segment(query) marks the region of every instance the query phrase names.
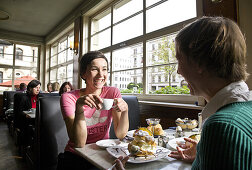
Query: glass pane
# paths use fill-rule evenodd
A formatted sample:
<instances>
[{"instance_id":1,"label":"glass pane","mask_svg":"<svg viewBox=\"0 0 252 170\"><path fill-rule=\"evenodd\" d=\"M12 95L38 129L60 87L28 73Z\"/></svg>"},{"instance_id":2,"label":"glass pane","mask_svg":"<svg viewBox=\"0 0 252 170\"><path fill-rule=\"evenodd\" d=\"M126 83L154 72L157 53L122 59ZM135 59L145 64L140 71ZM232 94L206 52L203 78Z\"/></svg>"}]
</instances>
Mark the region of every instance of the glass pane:
<instances>
[{"instance_id":1,"label":"glass pane","mask_svg":"<svg viewBox=\"0 0 252 170\"><path fill-rule=\"evenodd\" d=\"M111 24L111 10L110 8L105 11L101 13L94 17L91 21L91 35L95 34L95 33L100 31L110 26Z\"/></svg>"},{"instance_id":2,"label":"glass pane","mask_svg":"<svg viewBox=\"0 0 252 170\"><path fill-rule=\"evenodd\" d=\"M2 45L0 45L0 57L2 57L3 59L4 53L4 46Z\"/></svg>"},{"instance_id":3,"label":"glass pane","mask_svg":"<svg viewBox=\"0 0 252 170\"><path fill-rule=\"evenodd\" d=\"M1 64L5 65L9 65L12 66L13 64L13 54L4 54L3 58L1 58Z\"/></svg>"},{"instance_id":4,"label":"glass pane","mask_svg":"<svg viewBox=\"0 0 252 170\"><path fill-rule=\"evenodd\" d=\"M73 59L73 49L72 51L74 42L74 36L72 35L68 37L68 48L67 61L69 61Z\"/></svg>"},{"instance_id":5,"label":"glass pane","mask_svg":"<svg viewBox=\"0 0 252 170\"><path fill-rule=\"evenodd\" d=\"M73 64L69 64L67 67L67 78L72 78L73 76Z\"/></svg>"},{"instance_id":6,"label":"glass pane","mask_svg":"<svg viewBox=\"0 0 252 170\"><path fill-rule=\"evenodd\" d=\"M66 49L67 47L67 40L66 39L64 40L63 41L59 43L59 52L60 52Z\"/></svg>"},{"instance_id":7,"label":"glass pane","mask_svg":"<svg viewBox=\"0 0 252 170\"><path fill-rule=\"evenodd\" d=\"M143 15L142 13L138 15L123 22L115 26L113 32L114 30L113 39L113 44L116 44L123 41L139 36L143 34Z\"/></svg>"},{"instance_id":8,"label":"glass pane","mask_svg":"<svg viewBox=\"0 0 252 170\"><path fill-rule=\"evenodd\" d=\"M57 55L55 55L51 57L51 61L50 66L52 67L56 65L57 65Z\"/></svg>"},{"instance_id":9,"label":"glass pane","mask_svg":"<svg viewBox=\"0 0 252 170\"><path fill-rule=\"evenodd\" d=\"M147 33L154 31L158 29L178 23L195 17L197 16L196 5L196 0L169 0L157 6L146 11L146 19L147 27L146 29Z\"/></svg>"},{"instance_id":10,"label":"glass pane","mask_svg":"<svg viewBox=\"0 0 252 170\"><path fill-rule=\"evenodd\" d=\"M31 69L15 69L15 78L23 78L23 79L28 81L28 80L30 81L34 79L37 79L37 68L33 68Z\"/></svg>"},{"instance_id":11,"label":"glass pane","mask_svg":"<svg viewBox=\"0 0 252 170\"><path fill-rule=\"evenodd\" d=\"M177 75L176 71L177 69L177 65L175 64L171 64L173 65L162 66L152 67L147 69L147 90L148 88L150 94L189 94L190 91L186 85L186 83L183 77L178 75ZM171 70L171 67L175 68Z\"/></svg>"},{"instance_id":12,"label":"glass pane","mask_svg":"<svg viewBox=\"0 0 252 170\"><path fill-rule=\"evenodd\" d=\"M177 60L175 56L175 41L174 43L175 37L176 35L174 34L172 35L171 35L148 41L147 44L147 66L154 65L166 64L173 63L177 63Z\"/></svg>"},{"instance_id":13,"label":"glass pane","mask_svg":"<svg viewBox=\"0 0 252 170\"><path fill-rule=\"evenodd\" d=\"M15 64L17 66L36 67L37 67L37 61L38 57L37 59L38 53L38 47L27 46L23 45L16 45L16 49Z\"/></svg>"},{"instance_id":14,"label":"glass pane","mask_svg":"<svg viewBox=\"0 0 252 170\"><path fill-rule=\"evenodd\" d=\"M91 50L97 50L107 47L111 45L111 29L108 29L100 33L95 35L96 36L91 37Z\"/></svg>"},{"instance_id":15,"label":"glass pane","mask_svg":"<svg viewBox=\"0 0 252 170\"><path fill-rule=\"evenodd\" d=\"M74 51L69 48L67 51L68 52L67 57L67 61L69 61L73 59Z\"/></svg>"},{"instance_id":16,"label":"glass pane","mask_svg":"<svg viewBox=\"0 0 252 170\"><path fill-rule=\"evenodd\" d=\"M159 0L146 0L146 7L148 7L156 3L157 2L161 1Z\"/></svg>"},{"instance_id":17,"label":"glass pane","mask_svg":"<svg viewBox=\"0 0 252 170\"><path fill-rule=\"evenodd\" d=\"M67 55L67 51L66 50L64 51L59 53L58 56L58 64L60 64L66 62Z\"/></svg>"},{"instance_id":18,"label":"glass pane","mask_svg":"<svg viewBox=\"0 0 252 170\"><path fill-rule=\"evenodd\" d=\"M66 81L66 76L67 78L66 73L66 66L62 66L64 67L59 67L58 70L57 76L57 80L59 83L62 82Z\"/></svg>"},{"instance_id":19,"label":"glass pane","mask_svg":"<svg viewBox=\"0 0 252 170\"><path fill-rule=\"evenodd\" d=\"M112 57L113 55L113 71L129 69L141 67L143 66L143 57L142 48L143 48L142 44L137 44L133 46L131 46L114 51Z\"/></svg>"},{"instance_id":20,"label":"glass pane","mask_svg":"<svg viewBox=\"0 0 252 170\"><path fill-rule=\"evenodd\" d=\"M113 86L114 86L120 89L121 93L143 93L143 73L142 69L137 69L135 70L124 71L118 72L114 72L112 78L113 76Z\"/></svg>"},{"instance_id":21,"label":"glass pane","mask_svg":"<svg viewBox=\"0 0 252 170\"><path fill-rule=\"evenodd\" d=\"M113 23L115 23L135 13L143 9L143 1L141 0L124 0L120 2L114 6L113 17L113 21L114 19Z\"/></svg>"},{"instance_id":22,"label":"glass pane","mask_svg":"<svg viewBox=\"0 0 252 170\"><path fill-rule=\"evenodd\" d=\"M50 82L55 82L56 80L57 73L57 69L54 69L50 71Z\"/></svg>"},{"instance_id":23,"label":"glass pane","mask_svg":"<svg viewBox=\"0 0 252 170\"><path fill-rule=\"evenodd\" d=\"M58 48L57 44L54 44L51 48L51 56L55 55L56 53L57 55L57 46Z\"/></svg>"},{"instance_id":24,"label":"glass pane","mask_svg":"<svg viewBox=\"0 0 252 170\"><path fill-rule=\"evenodd\" d=\"M7 91L13 90L12 89L12 69L2 68L0 68L0 92Z\"/></svg>"}]
</instances>

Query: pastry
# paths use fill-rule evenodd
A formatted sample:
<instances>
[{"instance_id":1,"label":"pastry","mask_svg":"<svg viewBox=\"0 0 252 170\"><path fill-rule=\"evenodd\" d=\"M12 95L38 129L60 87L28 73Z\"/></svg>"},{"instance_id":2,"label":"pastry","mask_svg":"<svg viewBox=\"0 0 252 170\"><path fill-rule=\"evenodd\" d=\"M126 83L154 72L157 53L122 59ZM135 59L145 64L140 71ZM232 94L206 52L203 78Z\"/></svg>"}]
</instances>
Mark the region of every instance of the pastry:
<instances>
[{"instance_id":1,"label":"pastry","mask_svg":"<svg viewBox=\"0 0 252 170\"><path fill-rule=\"evenodd\" d=\"M154 134L155 136L158 135L164 135L164 132L161 125L159 124L158 124L154 126L154 128L153 127L152 125L148 126L147 129L153 133L153 129L154 129Z\"/></svg>"},{"instance_id":2,"label":"pastry","mask_svg":"<svg viewBox=\"0 0 252 170\"><path fill-rule=\"evenodd\" d=\"M128 149L131 155L132 155L140 157L142 156L146 157L150 155L154 155L155 151L156 153L156 148L157 144L155 142L154 137L153 137L151 132L146 128L140 128L134 132L133 137L134 135L134 140L128 144Z\"/></svg>"}]
</instances>

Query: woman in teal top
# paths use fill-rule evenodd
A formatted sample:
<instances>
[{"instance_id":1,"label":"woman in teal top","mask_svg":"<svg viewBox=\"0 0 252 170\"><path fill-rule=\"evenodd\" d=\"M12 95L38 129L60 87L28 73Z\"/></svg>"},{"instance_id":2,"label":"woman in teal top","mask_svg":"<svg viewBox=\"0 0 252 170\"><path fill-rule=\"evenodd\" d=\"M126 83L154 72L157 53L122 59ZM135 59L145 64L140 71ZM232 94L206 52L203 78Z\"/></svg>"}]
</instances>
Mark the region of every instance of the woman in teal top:
<instances>
[{"instance_id":1,"label":"woman in teal top","mask_svg":"<svg viewBox=\"0 0 252 170\"><path fill-rule=\"evenodd\" d=\"M178 68L177 72L183 76L188 83L191 95L203 96L207 103L202 112L203 126L201 133L201 138L199 143L189 138L184 139L194 144L192 147L182 150L177 147L177 151L173 151L169 156L175 158L183 160L192 163L192 169L215 169L228 170L233 169L252 170L252 94L244 81L247 79L248 74L246 71L246 45L244 37L237 24L229 19L221 17L202 17L184 28L178 33L175 40L176 48L176 57L178 61ZM123 164L127 161L127 157L116 160L116 165L114 169L123 169Z\"/></svg>"},{"instance_id":2,"label":"woman in teal top","mask_svg":"<svg viewBox=\"0 0 252 170\"><path fill-rule=\"evenodd\" d=\"M251 169L252 167L252 110L252 95L248 88L247 84L244 82L247 78L248 74L246 71L246 45L244 37L237 24L229 19L221 17L204 17L199 19L182 29L175 38L176 48L176 57L178 61L178 73L182 75L188 83L191 95L203 96L207 103L202 112L203 124L200 141L197 145L197 142L189 139L184 139L194 144L192 148L186 148L182 151L178 147L176 151L172 152L169 156L189 162L192 162L192 169Z\"/></svg>"}]
</instances>

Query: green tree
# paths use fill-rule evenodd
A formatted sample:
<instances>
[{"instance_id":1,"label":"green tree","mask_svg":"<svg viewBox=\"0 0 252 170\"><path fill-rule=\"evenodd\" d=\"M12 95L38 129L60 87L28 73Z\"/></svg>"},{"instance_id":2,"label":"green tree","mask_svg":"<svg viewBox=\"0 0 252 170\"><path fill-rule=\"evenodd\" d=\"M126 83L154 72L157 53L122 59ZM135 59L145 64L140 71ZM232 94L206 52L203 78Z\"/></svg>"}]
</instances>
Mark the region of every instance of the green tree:
<instances>
[{"instance_id":1,"label":"green tree","mask_svg":"<svg viewBox=\"0 0 252 170\"><path fill-rule=\"evenodd\" d=\"M175 56L175 43L173 37L164 37L159 44L158 48L159 49L155 50L154 55L158 56L158 61L152 61L156 64L169 64L164 66L163 66L158 70L163 71L166 77L168 76L168 80L169 86L171 86L172 74L176 71L177 61L176 57Z\"/></svg>"}]
</instances>

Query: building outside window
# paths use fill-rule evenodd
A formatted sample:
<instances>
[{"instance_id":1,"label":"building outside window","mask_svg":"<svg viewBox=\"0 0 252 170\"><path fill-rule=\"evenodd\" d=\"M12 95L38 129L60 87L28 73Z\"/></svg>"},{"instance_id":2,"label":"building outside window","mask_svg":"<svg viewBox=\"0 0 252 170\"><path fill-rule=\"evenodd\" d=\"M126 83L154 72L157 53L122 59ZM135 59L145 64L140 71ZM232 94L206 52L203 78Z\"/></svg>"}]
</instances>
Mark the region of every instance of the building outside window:
<instances>
[{"instance_id":1,"label":"building outside window","mask_svg":"<svg viewBox=\"0 0 252 170\"><path fill-rule=\"evenodd\" d=\"M120 1L114 1L102 11L97 11L95 15L90 17L90 29L89 34L90 50L98 50L110 54L109 56L112 67L110 69L110 78L109 83L115 87L115 83L121 87L121 93L138 93L146 95L151 94L160 94L156 92L166 86L176 87L180 87L180 83L184 78L180 76L173 76L177 70L177 61L175 55L175 46L174 39L178 31L186 24L194 20L199 16L201 16L202 10L200 6L201 0L196 0L124 0ZM134 83L138 88L137 92L132 89L125 89L129 83ZM126 81L116 81L114 77L121 77L124 76ZM117 64L120 59L125 59L125 60L118 65ZM164 80L161 79L161 75L165 76ZM141 89L138 84L143 84ZM126 84L126 86L122 86L119 84Z\"/></svg>"},{"instance_id":2,"label":"building outside window","mask_svg":"<svg viewBox=\"0 0 252 170\"><path fill-rule=\"evenodd\" d=\"M5 83L2 85L0 84L0 91L13 90L19 86L20 85L15 83L17 78L21 79L25 76L29 76L29 79L37 79L38 77L37 72L38 74L38 58L39 50L38 46L24 44L14 43L11 45L5 45L0 47L2 47L0 51L2 55L0 70L1 75L0 76L0 83ZM16 49L15 53L13 53L14 49Z\"/></svg>"}]
</instances>

